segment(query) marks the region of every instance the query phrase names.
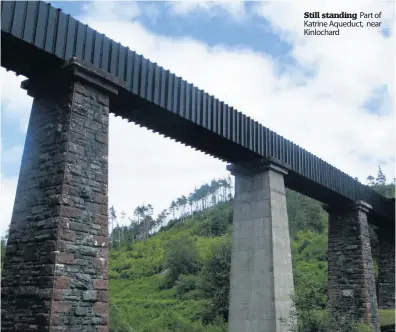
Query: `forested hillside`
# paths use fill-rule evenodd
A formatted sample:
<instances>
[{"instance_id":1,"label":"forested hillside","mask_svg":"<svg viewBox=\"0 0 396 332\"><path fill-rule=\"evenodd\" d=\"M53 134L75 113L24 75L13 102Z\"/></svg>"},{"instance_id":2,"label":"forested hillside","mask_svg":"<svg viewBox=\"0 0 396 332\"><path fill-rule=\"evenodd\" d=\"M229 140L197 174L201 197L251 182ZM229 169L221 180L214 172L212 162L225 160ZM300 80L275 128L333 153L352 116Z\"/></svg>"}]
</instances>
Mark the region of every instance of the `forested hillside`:
<instances>
[{"instance_id":1,"label":"forested hillside","mask_svg":"<svg viewBox=\"0 0 396 332\"><path fill-rule=\"evenodd\" d=\"M163 211L154 219L153 208L150 204L137 207L128 227L114 227L111 244L110 261L110 315L111 331L126 331L152 332L167 331L227 331L230 259L231 255L232 197L232 185L229 179L214 180L197 189L187 197L182 196L171 203L169 209ZM295 192L287 190L287 201L292 248L293 268L296 288L305 309L324 312L326 303L327 281L327 216L320 203ZM377 178L369 176L367 180L369 185L384 195L394 198L395 188L393 184L386 184L386 180L379 167ZM382 311L382 324L389 323L394 315ZM112 223L117 225L117 211L112 207L110 215ZM372 227L372 246L377 247L375 233ZM120 218L125 220L126 216L122 213ZM314 331L326 331L315 327Z\"/></svg>"},{"instance_id":2,"label":"forested hillside","mask_svg":"<svg viewBox=\"0 0 396 332\"><path fill-rule=\"evenodd\" d=\"M227 331L229 279L231 252L232 202L233 189L231 178L212 181L197 188L190 195L180 197L171 202L169 208L154 216L153 207L149 204L137 207L132 217L111 207L109 212L111 235L109 242L110 248L109 274L110 282L110 332L214 332ZM325 312L327 284L327 216L320 203L295 192L287 190L287 205L289 218L294 276L298 298L297 305L300 313L307 309L309 314L303 314L298 317L306 320L314 327L303 332L329 332L326 328L317 326L316 321L312 321L312 312ZM367 177L368 185L387 197L395 197L395 184L386 184L386 180L380 168L377 175ZM394 312L381 312L382 323L387 324L394 320ZM374 261L377 245L374 229L371 228ZM3 257L6 237L2 237L1 242ZM348 327L347 332L354 332ZM333 326L331 331L336 331Z\"/></svg>"}]
</instances>

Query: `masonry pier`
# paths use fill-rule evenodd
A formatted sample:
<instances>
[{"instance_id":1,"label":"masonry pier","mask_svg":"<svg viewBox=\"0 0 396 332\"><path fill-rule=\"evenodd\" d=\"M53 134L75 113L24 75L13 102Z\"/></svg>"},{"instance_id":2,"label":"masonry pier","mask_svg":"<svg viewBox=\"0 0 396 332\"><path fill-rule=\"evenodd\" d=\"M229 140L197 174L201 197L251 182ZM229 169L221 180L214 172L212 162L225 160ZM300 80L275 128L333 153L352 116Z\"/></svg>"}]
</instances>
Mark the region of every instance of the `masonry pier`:
<instances>
[{"instance_id":1,"label":"masonry pier","mask_svg":"<svg viewBox=\"0 0 396 332\"><path fill-rule=\"evenodd\" d=\"M21 84L34 99L26 138L2 275L2 331L66 331L73 332L108 331L108 143L109 103L110 97L118 92L119 82L86 64L73 58L60 69L37 80L32 78Z\"/></svg>"},{"instance_id":2,"label":"masonry pier","mask_svg":"<svg viewBox=\"0 0 396 332\"><path fill-rule=\"evenodd\" d=\"M328 249L328 294L329 314L336 319L352 319L364 322L369 324L374 332L380 332L378 313L378 309L373 265L368 224L368 214L371 209L370 205L362 201L358 201L348 206L327 206L326 209L329 214ZM341 314L337 316L337 311Z\"/></svg>"},{"instance_id":3,"label":"masonry pier","mask_svg":"<svg viewBox=\"0 0 396 332\"><path fill-rule=\"evenodd\" d=\"M378 240L379 238L378 275L378 303L379 309L395 309L395 229L393 223L393 227L384 227L379 229Z\"/></svg>"},{"instance_id":4,"label":"masonry pier","mask_svg":"<svg viewBox=\"0 0 396 332\"><path fill-rule=\"evenodd\" d=\"M294 290L288 220L284 181L284 177L288 171L284 165L273 159L268 159L239 165L228 165L227 169L235 176L235 195L233 209L233 221L229 315L229 332L260 332L264 331L287 332L287 326L279 322L281 317L289 319L292 303L290 296Z\"/></svg>"}]
</instances>

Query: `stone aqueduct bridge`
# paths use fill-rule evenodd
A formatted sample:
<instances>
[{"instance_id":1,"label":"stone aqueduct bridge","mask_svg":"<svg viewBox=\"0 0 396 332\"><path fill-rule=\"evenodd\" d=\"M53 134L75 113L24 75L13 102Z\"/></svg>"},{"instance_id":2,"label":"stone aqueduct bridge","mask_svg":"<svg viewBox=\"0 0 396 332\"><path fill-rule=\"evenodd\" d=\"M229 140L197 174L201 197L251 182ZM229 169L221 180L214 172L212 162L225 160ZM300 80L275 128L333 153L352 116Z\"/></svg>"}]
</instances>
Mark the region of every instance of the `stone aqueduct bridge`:
<instances>
[{"instance_id":1,"label":"stone aqueduct bridge","mask_svg":"<svg viewBox=\"0 0 396 332\"><path fill-rule=\"evenodd\" d=\"M325 203L329 213L329 243L328 252L329 274L329 304L351 312L356 317L371 323L375 332L379 330L377 307L394 307L394 202L385 198L332 166L200 89L44 2L2 1L1 6L1 66L29 78L21 86L34 98L21 166L2 278L2 331L108 331L108 194L108 125L110 112L230 163L229 169L236 176L234 209L229 332L285 331L277 319L289 315L290 305L289 295L293 290L293 281L285 193L285 186ZM375 286L368 228L369 222L378 226L380 243L378 293Z\"/></svg>"}]
</instances>

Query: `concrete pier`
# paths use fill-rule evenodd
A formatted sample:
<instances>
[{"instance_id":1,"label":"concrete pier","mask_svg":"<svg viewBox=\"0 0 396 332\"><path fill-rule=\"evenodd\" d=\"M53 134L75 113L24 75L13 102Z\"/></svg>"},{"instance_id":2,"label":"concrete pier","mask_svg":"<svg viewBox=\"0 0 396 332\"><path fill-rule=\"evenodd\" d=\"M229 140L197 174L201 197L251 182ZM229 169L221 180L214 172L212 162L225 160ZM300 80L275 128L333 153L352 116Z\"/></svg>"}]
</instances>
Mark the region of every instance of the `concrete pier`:
<instances>
[{"instance_id":1,"label":"concrete pier","mask_svg":"<svg viewBox=\"0 0 396 332\"><path fill-rule=\"evenodd\" d=\"M235 195L233 209L233 221L230 294L229 317L229 332L287 332L287 327L279 321L281 317L289 319L292 303L290 296L294 290L291 253L284 181L284 177L287 173L287 168L273 160L266 160L242 165L231 165L227 167L235 177Z\"/></svg>"}]
</instances>

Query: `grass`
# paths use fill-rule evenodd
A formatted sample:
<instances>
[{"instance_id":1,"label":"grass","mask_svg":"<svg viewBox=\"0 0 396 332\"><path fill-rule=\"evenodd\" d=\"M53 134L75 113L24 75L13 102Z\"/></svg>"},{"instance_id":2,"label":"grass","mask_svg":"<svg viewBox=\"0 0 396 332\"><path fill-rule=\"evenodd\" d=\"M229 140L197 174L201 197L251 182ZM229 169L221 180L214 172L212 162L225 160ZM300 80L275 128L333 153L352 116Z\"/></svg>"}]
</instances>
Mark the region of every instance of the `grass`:
<instances>
[{"instance_id":1,"label":"grass","mask_svg":"<svg viewBox=\"0 0 396 332\"><path fill-rule=\"evenodd\" d=\"M164 290L159 290L158 288L162 281L163 276L157 275L149 277L137 278L133 280L120 279L116 280L110 280L110 289L111 297L110 302L111 310L117 310L117 318L121 319L138 331L158 331L152 327L148 327L149 322L154 323L158 321L159 326L165 317L174 321L181 319L188 321L199 321L201 312L208 303L204 300L188 300L180 301L175 298L175 288Z\"/></svg>"},{"instance_id":2,"label":"grass","mask_svg":"<svg viewBox=\"0 0 396 332\"><path fill-rule=\"evenodd\" d=\"M156 275L151 277L139 278L132 280L110 280L111 302L121 310L129 322L143 322L149 320L153 320L160 319L160 316L167 315L177 314L190 320L197 320L202 309L207 303L203 300L190 300L180 301L175 298L175 289L157 290L162 281L163 276ZM395 309L383 309L379 311L380 324L382 327L395 324Z\"/></svg>"},{"instance_id":3,"label":"grass","mask_svg":"<svg viewBox=\"0 0 396 332\"><path fill-rule=\"evenodd\" d=\"M204 327L201 322L205 311L210 308L208 301L190 291L182 300L177 298L175 287L168 289L162 289L164 275L158 274L164 271L164 258L167 242L185 236L191 236L199 252L199 264L212 256L211 246L221 240L219 236L211 236L213 231L220 230L218 220L226 214L214 208L181 223L176 223L153 236L146 242L139 242L117 251L110 251L110 278L109 282L110 290L110 324L117 327L110 330L116 332L226 332L226 324L214 322L212 326ZM309 275L313 282L322 285L325 289L327 284L327 230L325 224L325 230L320 234L310 230L298 231L296 238L292 241L293 265L296 280L303 275ZM381 327L392 326L395 322L395 310L380 310L379 315ZM326 302L324 290L320 289L320 294L323 294L322 305ZM208 230L209 220L213 221L213 229ZM324 316L328 312L323 311Z\"/></svg>"},{"instance_id":4,"label":"grass","mask_svg":"<svg viewBox=\"0 0 396 332\"><path fill-rule=\"evenodd\" d=\"M394 325L395 323L395 313L396 313L395 309L382 309L378 311L380 312L379 313L380 325L383 326Z\"/></svg>"}]
</instances>

